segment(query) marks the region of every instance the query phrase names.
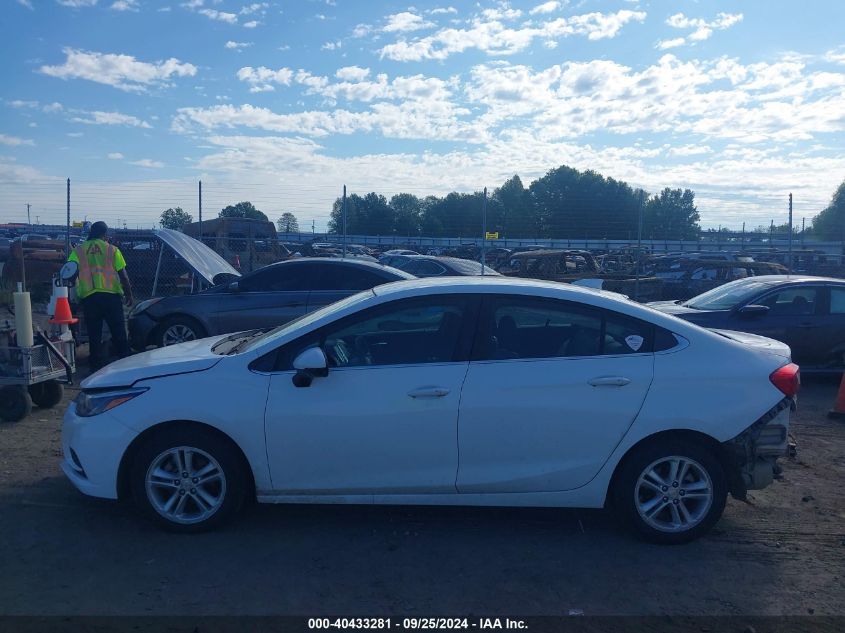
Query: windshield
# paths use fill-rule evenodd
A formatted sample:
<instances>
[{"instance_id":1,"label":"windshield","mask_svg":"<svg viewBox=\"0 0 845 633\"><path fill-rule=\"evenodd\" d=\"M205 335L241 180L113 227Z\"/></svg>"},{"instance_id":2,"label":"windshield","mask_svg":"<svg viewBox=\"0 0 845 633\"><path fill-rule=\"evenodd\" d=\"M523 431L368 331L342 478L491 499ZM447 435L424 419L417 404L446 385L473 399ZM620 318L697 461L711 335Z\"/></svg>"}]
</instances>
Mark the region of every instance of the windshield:
<instances>
[{"instance_id":1,"label":"windshield","mask_svg":"<svg viewBox=\"0 0 845 633\"><path fill-rule=\"evenodd\" d=\"M740 304L745 302L763 290L776 285L776 282L743 279L728 283L690 299L682 305L691 308L701 310L729 310Z\"/></svg>"},{"instance_id":2,"label":"windshield","mask_svg":"<svg viewBox=\"0 0 845 633\"><path fill-rule=\"evenodd\" d=\"M271 340L280 338L297 329L304 328L325 317L353 305L363 302L376 295L372 290L368 289L302 316L275 328L257 333L248 341L238 346L237 352L246 352L254 349L257 345L262 344Z\"/></svg>"}]
</instances>

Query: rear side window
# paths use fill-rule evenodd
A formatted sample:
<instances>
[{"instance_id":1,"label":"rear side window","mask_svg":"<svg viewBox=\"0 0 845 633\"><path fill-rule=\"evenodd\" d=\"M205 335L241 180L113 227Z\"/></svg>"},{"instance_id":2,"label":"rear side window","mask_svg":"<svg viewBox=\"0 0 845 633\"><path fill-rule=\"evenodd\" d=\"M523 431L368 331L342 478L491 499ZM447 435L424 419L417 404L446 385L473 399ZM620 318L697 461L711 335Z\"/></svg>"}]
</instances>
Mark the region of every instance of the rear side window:
<instances>
[{"instance_id":1,"label":"rear side window","mask_svg":"<svg viewBox=\"0 0 845 633\"><path fill-rule=\"evenodd\" d=\"M653 351L655 329L652 324L617 313L566 301L518 296L500 296L487 301L480 326L478 346L475 356L477 360L557 358L646 353Z\"/></svg>"},{"instance_id":2,"label":"rear side window","mask_svg":"<svg viewBox=\"0 0 845 633\"><path fill-rule=\"evenodd\" d=\"M845 289L835 288L831 288L830 305L830 314L845 314Z\"/></svg>"},{"instance_id":3,"label":"rear side window","mask_svg":"<svg viewBox=\"0 0 845 633\"><path fill-rule=\"evenodd\" d=\"M428 260L412 260L401 268L411 274L419 276L438 276L446 273L446 269L441 265L435 262Z\"/></svg>"},{"instance_id":4,"label":"rear side window","mask_svg":"<svg viewBox=\"0 0 845 633\"><path fill-rule=\"evenodd\" d=\"M814 314L816 309L818 292L818 288L805 286L789 288L768 295L759 302L769 307L769 314L773 316L797 316Z\"/></svg>"}]
</instances>

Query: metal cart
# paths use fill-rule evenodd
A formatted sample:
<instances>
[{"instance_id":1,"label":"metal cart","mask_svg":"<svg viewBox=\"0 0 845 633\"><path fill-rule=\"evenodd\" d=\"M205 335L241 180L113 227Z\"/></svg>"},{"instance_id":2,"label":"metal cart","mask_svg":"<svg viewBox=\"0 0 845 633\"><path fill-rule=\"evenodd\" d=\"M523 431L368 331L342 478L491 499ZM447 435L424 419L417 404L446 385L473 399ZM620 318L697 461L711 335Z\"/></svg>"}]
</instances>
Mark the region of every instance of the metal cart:
<instances>
[{"instance_id":1,"label":"metal cart","mask_svg":"<svg viewBox=\"0 0 845 633\"><path fill-rule=\"evenodd\" d=\"M72 384L72 378L75 371L75 346L73 340L63 341L51 341L40 330L36 335L36 344L31 347L0 347L0 419L7 422L13 422L21 420L31 412L33 403L42 408L51 408L60 402L63 396L63 383Z\"/></svg>"}]
</instances>

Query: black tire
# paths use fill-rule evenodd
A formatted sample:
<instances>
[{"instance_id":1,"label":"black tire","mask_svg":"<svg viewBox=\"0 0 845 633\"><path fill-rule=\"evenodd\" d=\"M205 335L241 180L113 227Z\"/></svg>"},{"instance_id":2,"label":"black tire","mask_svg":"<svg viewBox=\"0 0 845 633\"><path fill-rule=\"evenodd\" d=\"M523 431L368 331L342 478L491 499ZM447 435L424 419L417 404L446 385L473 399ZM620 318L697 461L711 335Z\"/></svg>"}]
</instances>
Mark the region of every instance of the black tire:
<instances>
[{"instance_id":1,"label":"black tire","mask_svg":"<svg viewBox=\"0 0 845 633\"><path fill-rule=\"evenodd\" d=\"M0 419L7 422L16 422L21 420L28 416L32 410L33 402L26 387L14 385L0 388Z\"/></svg>"},{"instance_id":2,"label":"black tire","mask_svg":"<svg viewBox=\"0 0 845 633\"><path fill-rule=\"evenodd\" d=\"M176 343L168 341L174 330L181 330L189 334L190 338L185 338L182 342L204 338L208 335L202 325L193 318L185 316L174 316L166 319L157 329L155 339L155 343L157 347L164 347Z\"/></svg>"},{"instance_id":3,"label":"black tire","mask_svg":"<svg viewBox=\"0 0 845 633\"><path fill-rule=\"evenodd\" d=\"M612 492L615 510L638 535L653 543L670 545L688 543L707 533L721 518L727 499L727 482L723 467L717 458L708 448L683 439L661 438L636 448L625 457L615 477ZM676 484L669 476L670 463L659 461L671 457L681 457L690 463L686 480L691 491L685 491L683 480ZM685 528L680 525L675 531L657 528L654 524L674 522L674 513L680 510L679 503L695 519ZM655 487L647 483L638 488L640 477L654 463L658 472L666 482L666 489L662 486ZM709 506L706 499L696 499L696 493L692 489L706 484L708 477L711 491ZM654 502L656 508L664 508L654 513L649 523L641 513L639 507L647 507L650 502Z\"/></svg>"},{"instance_id":4,"label":"black tire","mask_svg":"<svg viewBox=\"0 0 845 633\"><path fill-rule=\"evenodd\" d=\"M213 432L194 426L187 425L163 429L147 438L135 453L129 473L131 490L135 504L141 512L159 526L169 531L183 533L195 533L210 530L223 524L236 515L243 505L249 478L245 472L242 458L231 442ZM213 513L205 517L186 522L191 517L186 517L181 521L176 518L166 516L156 508L155 499L161 507L162 500L169 499L171 488L150 488L155 491L148 494L147 475L152 466L167 452L182 447L194 449L193 458L198 471L207 463L201 453L208 455L219 465L224 485L209 492L219 495L220 501ZM193 478L182 479L174 470L174 485L177 479L186 482L181 493L172 485L177 501L182 497L186 497L184 510L187 514L199 508L192 486ZM171 460L172 467L177 464Z\"/></svg>"},{"instance_id":5,"label":"black tire","mask_svg":"<svg viewBox=\"0 0 845 633\"><path fill-rule=\"evenodd\" d=\"M54 380L49 380L44 382L35 384L29 386L29 393L34 404L41 408L52 408L61 402L64 394L64 390L62 384Z\"/></svg>"}]
</instances>

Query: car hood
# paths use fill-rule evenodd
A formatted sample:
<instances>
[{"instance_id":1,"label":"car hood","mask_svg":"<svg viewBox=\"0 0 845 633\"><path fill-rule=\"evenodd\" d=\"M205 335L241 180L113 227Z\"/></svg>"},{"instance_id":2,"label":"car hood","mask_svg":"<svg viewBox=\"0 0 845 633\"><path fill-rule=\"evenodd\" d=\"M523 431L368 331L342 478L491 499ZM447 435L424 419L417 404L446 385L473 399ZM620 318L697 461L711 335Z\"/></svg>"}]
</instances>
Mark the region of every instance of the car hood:
<instances>
[{"instance_id":1,"label":"car hood","mask_svg":"<svg viewBox=\"0 0 845 633\"><path fill-rule=\"evenodd\" d=\"M724 337L760 351L767 352L791 360L791 350L789 346L779 341L762 336L738 331L709 328L711 331Z\"/></svg>"},{"instance_id":2,"label":"car hood","mask_svg":"<svg viewBox=\"0 0 845 633\"><path fill-rule=\"evenodd\" d=\"M208 370L219 362L222 356L213 353L210 348L229 334L221 336L207 338L152 350L121 359L108 365L85 379L81 384L82 389L96 389L129 386L140 380Z\"/></svg>"},{"instance_id":3,"label":"car hood","mask_svg":"<svg viewBox=\"0 0 845 633\"><path fill-rule=\"evenodd\" d=\"M222 275L235 279L242 275L217 253L203 243L181 232L169 229L159 229L154 231L156 235L184 260L189 266L209 284L216 284Z\"/></svg>"}]
</instances>

